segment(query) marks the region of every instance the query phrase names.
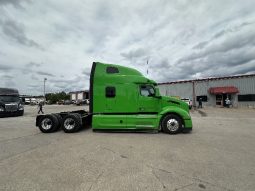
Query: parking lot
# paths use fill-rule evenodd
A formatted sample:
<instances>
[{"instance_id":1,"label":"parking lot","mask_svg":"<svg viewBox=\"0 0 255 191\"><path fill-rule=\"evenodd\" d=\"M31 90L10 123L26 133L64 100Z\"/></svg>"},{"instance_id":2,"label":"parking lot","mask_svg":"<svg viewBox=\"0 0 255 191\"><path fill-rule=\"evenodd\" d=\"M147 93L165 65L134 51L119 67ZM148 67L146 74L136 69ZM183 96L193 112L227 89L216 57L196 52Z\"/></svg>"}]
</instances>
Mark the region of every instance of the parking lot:
<instances>
[{"instance_id":1,"label":"parking lot","mask_svg":"<svg viewBox=\"0 0 255 191\"><path fill-rule=\"evenodd\" d=\"M164 190L182 191L189 190L210 190L214 191L221 190L234 190L251 191L255 190L255 109L213 108L207 108L191 112L194 128L192 133L188 134L169 135L161 133L156 134L148 133L95 133L89 128L73 134L66 134L62 131L50 134L42 134L35 125L36 106L25 106L25 116L19 117L0 118L0 190L85 190L89 191L98 190L149 190L153 191ZM56 106L52 105L44 108L47 113L63 111L83 109L85 106Z\"/></svg>"}]
</instances>

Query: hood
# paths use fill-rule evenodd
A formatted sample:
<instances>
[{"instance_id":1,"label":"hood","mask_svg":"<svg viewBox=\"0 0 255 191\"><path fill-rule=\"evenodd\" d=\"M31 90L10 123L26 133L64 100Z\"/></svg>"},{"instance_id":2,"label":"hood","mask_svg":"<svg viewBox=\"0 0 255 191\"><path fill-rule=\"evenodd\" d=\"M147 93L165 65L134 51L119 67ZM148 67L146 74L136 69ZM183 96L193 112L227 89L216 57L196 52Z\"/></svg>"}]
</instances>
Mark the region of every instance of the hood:
<instances>
[{"instance_id":1,"label":"hood","mask_svg":"<svg viewBox=\"0 0 255 191\"><path fill-rule=\"evenodd\" d=\"M183 101L173 97L162 96L162 105L163 107L170 106L179 107L188 112L189 112L189 107L187 103Z\"/></svg>"}]
</instances>

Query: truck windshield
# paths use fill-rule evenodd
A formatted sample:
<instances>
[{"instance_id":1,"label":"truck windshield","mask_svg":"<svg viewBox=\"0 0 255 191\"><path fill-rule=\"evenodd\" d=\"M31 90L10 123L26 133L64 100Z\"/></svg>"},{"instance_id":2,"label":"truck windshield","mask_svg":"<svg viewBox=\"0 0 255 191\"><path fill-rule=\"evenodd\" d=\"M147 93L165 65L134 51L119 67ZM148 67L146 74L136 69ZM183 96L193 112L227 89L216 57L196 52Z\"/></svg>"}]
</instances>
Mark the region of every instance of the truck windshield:
<instances>
[{"instance_id":1,"label":"truck windshield","mask_svg":"<svg viewBox=\"0 0 255 191\"><path fill-rule=\"evenodd\" d=\"M0 101L5 102L19 102L19 96L14 95L16 96L8 95L0 95Z\"/></svg>"}]
</instances>

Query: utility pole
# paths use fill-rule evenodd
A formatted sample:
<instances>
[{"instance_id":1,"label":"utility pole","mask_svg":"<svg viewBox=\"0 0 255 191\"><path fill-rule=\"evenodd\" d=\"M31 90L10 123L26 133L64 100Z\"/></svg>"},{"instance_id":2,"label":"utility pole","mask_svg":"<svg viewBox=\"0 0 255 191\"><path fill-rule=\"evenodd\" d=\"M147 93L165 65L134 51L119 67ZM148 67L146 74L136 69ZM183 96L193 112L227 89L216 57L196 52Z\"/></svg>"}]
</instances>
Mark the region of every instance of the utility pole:
<instances>
[{"instance_id":1,"label":"utility pole","mask_svg":"<svg viewBox=\"0 0 255 191\"><path fill-rule=\"evenodd\" d=\"M44 98L46 102L45 90L45 86L47 79L48 78L44 78Z\"/></svg>"},{"instance_id":2,"label":"utility pole","mask_svg":"<svg viewBox=\"0 0 255 191\"><path fill-rule=\"evenodd\" d=\"M193 99L192 103L193 107L193 109L196 108L196 97L195 86L195 82L193 79L192 84L193 94L193 98L191 99Z\"/></svg>"}]
</instances>

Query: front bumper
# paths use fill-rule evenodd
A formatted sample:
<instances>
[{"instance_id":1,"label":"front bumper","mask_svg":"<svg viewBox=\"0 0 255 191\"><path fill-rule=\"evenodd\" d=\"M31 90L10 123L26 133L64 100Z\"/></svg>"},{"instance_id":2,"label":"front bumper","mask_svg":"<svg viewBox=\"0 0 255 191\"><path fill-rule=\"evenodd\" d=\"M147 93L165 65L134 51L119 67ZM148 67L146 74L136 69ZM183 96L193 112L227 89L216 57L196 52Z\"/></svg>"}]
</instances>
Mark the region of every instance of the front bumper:
<instances>
[{"instance_id":1,"label":"front bumper","mask_svg":"<svg viewBox=\"0 0 255 191\"><path fill-rule=\"evenodd\" d=\"M183 129L187 131L191 131L193 126L192 125L192 120L190 119L185 119L184 122L184 128Z\"/></svg>"},{"instance_id":2,"label":"front bumper","mask_svg":"<svg viewBox=\"0 0 255 191\"><path fill-rule=\"evenodd\" d=\"M9 112L3 111L5 112L0 112L0 117L7 117L16 116L20 116L24 114L24 110L19 110L17 111Z\"/></svg>"}]
</instances>

